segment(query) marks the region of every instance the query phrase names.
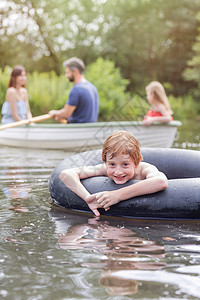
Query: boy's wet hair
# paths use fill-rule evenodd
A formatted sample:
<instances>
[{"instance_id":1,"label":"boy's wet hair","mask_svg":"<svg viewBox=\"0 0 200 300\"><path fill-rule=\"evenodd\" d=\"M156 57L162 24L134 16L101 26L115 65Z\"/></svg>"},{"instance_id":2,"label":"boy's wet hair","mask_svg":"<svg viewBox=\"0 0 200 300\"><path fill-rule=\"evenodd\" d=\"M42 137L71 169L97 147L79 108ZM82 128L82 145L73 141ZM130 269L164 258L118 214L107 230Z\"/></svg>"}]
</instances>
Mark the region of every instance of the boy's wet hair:
<instances>
[{"instance_id":1,"label":"boy's wet hair","mask_svg":"<svg viewBox=\"0 0 200 300\"><path fill-rule=\"evenodd\" d=\"M140 149L140 145L139 141L129 132L120 130L114 132L105 140L102 151L102 158L103 162L106 162L106 157L108 153L111 155L111 158L115 157L118 155L122 154L124 155L129 154L133 162L136 167L138 166L142 159L142 157Z\"/></svg>"}]
</instances>

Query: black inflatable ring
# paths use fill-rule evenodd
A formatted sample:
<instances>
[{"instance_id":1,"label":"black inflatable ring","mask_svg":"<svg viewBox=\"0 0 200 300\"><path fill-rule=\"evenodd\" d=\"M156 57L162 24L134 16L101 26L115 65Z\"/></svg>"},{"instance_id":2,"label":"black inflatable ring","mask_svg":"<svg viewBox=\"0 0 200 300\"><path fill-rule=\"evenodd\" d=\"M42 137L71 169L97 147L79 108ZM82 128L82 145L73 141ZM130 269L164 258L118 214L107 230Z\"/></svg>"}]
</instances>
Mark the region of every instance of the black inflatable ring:
<instances>
[{"instance_id":1,"label":"black inflatable ring","mask_svg":"<svg viewBox=\"0 0 200 300\"><path fill-rule=\"evenodd\" d=\"M111 207L107 212L103 209L98 209L102 215L127 217L132 218L159 219L200 219L200 151L179 149L151 148L142 148L143 161L148 162L156 166L160 171L164 172L169 180L169 185L166 190L155 193L137 197L123 201ZM91 212L86 202L79 197L66 187L59 177L60 172L65 169L86 165L95 165L101 163L101 150L94 150L81 153L68 157L55 168L50 179L50 193L55 203L60 206L73 210L85 212ZM116 185L110 178L102 176L103 177L94 177L82 180L83 184L90 193L94 193L109 190L115 190L134 183L134 181L130 181L123 185Z\"/></svg>"}]
</instances>

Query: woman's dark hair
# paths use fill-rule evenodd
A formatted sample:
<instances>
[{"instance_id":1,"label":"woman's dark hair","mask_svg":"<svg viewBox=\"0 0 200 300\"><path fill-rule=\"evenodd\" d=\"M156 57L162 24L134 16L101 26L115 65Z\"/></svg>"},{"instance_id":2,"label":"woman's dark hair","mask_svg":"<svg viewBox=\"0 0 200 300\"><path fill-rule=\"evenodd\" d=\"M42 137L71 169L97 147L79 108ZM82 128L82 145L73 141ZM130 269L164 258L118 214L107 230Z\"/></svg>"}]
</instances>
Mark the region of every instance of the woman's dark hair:
<instances>
[{"instance_id":1,"label":"woman's dark hair","mask_svg":"<svg viewBox=\"0 0 200 300\"><path fill-rule=\"evenodd\" d=\"M22 75L20 74L24 71L26 72L25 68L23 66L19 65L18 65L14 67L12 71L8 87L12 87L16 88L16 77L20 75Z\"/></svg>"}]
</instances>

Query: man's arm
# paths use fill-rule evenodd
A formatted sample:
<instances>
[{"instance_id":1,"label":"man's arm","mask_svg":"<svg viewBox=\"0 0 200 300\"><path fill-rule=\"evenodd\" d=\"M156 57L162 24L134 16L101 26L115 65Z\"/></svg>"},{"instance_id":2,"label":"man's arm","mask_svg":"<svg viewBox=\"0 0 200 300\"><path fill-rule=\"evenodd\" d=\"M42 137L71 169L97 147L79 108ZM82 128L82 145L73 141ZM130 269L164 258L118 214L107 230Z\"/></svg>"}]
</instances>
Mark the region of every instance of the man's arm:
<instances>
[{"instance_id":1,"label":"man's arm","mask_svg":"<svg viewBox=\"0 0 200 300\"><path fill-rule=\"evenodd\" d=\"M68 119L72 114L76 108L76 106L74 106L66 104L63 109L57 110L52 110L48 112L53 116L53 118L57 121L58 121L62 119Z\"/></svg>"}]
</instances>

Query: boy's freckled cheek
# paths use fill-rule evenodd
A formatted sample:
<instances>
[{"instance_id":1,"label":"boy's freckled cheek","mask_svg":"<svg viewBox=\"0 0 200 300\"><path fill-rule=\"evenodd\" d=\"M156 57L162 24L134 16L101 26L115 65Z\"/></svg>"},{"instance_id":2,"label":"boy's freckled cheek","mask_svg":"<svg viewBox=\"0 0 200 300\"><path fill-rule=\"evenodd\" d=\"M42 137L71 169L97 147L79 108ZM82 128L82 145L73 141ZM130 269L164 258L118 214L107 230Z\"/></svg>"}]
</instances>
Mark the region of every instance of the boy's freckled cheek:
<instances>
[{"instance_id":1,"label":"boy's freckled cheek","mask_svg":"<svg viewBox=\"0 0 200 300\"><path fill-rule=\"evenodd\" d=\"M109 178L111 176L113 172L112 169L108 168L107 169L107 174Z\"/></svg>"}]
</instances>

